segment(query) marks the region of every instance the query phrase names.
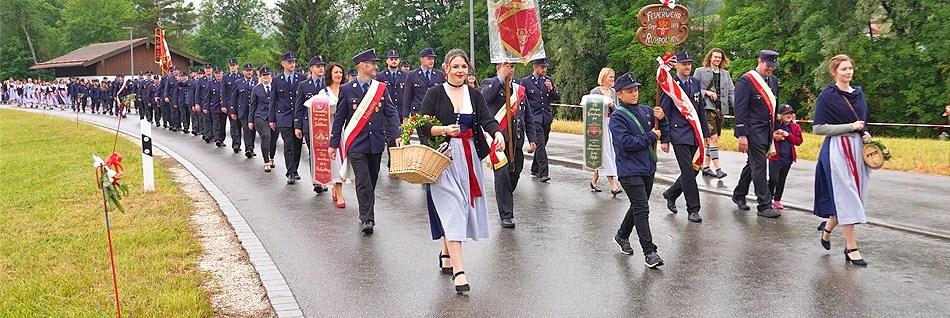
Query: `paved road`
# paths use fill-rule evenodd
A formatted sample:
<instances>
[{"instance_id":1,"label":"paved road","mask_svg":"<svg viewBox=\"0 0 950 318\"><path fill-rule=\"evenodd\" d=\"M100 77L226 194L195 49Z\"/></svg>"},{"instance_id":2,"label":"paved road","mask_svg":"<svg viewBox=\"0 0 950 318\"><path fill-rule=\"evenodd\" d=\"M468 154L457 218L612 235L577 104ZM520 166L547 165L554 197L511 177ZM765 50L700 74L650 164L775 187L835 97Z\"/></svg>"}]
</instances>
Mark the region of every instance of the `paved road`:
<instances>
[{"instance_id":1,"label":"paved road","mask_svg":"<svg viewBox=\"0 0 950 318\"><path fill-rule=\"evenodd\" d=\"M950 238L950 177L889 170L872 171L870 194L868 201L868 215L871 219L898 226L922 230ZM791 168L787 180L783 203L804 207L811 210L813 206L815 161L799 160ZM549 156L572 166L580 166L583 160L583 136L552 132L551 141L548 148ZM724 171L730 175L721 179L698 176L698 183L708 188L725 190L731 193L746 161L746 155L738 152L720 151L720 158ZM674 179L678 177L679 170L671 149L670 153L659 152L658 174ZM680 197L679 205L685 207L685 200ZM584 182L576 186L584 187Z\"/></svg>"},{"instance_id":2,"label":"paved road","mask_svg":"<svg viewBox=\"0 0 950 318\"><path fill-rule=\"evenodd\" d=\"M158 129L153 134L156 141L179 153L201 169L225 192L256 233L288 282L304 313L309 317L414 316L711 316L944 316L950 309L946 300L950 283L950 245L945 241L874 226L859 227L860 248L871 265L865 269L846 265L842 257L843 240L839 230L833 236L831 252L819 247L816 217L793 211L778 219L767 219L734 209L726 197L703 192L704 224L687 223L684 215L668 214L658 193L667 185L656 185L651 204L655 240L666 265L657 270L644 268L642 256L623 256L611 240L627 206L626 200L579 189L589 178L589 172L558 166L552 167L553 182L547 185L525 176L516 193L516 230L502 229L492 217L492 238L463 246L472 290L466 297L454 294L450 277L439 272L435 258L440 244L430 240L422 188L381 175L378 189L376 235L366 237L360 233L353 186L345 187L348 209L333 208L327 195L316 196L307 185L285 185L280 155L275 173L263 173L259 158L248 159L225 148L217 149L193 137ZM115 119L84 114L83 119L114 126ZM486 182L489 201L493 201L492 182ZM138 125L123 125L136 134ZM51 114L73 116L67 111Z\"/></svg>"}]
</instances>

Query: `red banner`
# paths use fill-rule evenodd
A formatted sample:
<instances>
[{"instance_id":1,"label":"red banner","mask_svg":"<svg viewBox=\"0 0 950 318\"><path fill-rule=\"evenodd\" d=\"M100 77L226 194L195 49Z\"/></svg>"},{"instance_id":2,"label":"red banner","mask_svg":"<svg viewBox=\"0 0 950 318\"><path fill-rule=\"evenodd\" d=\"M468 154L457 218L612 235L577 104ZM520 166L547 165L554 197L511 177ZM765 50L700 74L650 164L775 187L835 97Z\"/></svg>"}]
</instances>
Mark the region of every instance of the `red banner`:
<instances>
[{"instance_id":1,"label":"red banner","mask_svg":"<svg viewBox=\"0 0 950 318\"><path fill-rule=\"evenodd\" d=\"M327 149L329 147L330 131L329 101L327 99L314 97L307 101L310 105L309 112L310 110L310 137L311 153L313 157L312 163L313 179L313 184L328 184L332 182L332 162Z\"/></svg>"},{"instance_id":2,"label":"red banner","mask_svg":"<svg viewBox=\"0 0 950 318\"><path fill-rule=\"evenodd\" d=\"M173 65L165 36L164 30L160 27L155 28L155 63L159 64L161 68L163 75L168 74L169 68Z\"/></svg>"}]
</instances>

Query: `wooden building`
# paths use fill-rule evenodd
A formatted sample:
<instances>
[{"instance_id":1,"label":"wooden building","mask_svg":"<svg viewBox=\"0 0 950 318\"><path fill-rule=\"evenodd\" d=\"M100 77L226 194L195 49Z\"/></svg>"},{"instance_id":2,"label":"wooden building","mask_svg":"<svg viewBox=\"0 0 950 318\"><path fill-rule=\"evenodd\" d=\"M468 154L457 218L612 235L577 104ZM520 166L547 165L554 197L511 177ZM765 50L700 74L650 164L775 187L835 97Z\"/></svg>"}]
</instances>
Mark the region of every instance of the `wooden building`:
<instances>
[{"instance_id":1,"label":"wooden building","mask_svg":"<svg viewBox=\"0 0 950 318\"><path fill-rule=\"evenodd\" d=\"M130 40L93 44L78 49L50 60L36 64L30 69L52 69L56 78L75 77L95 78L104 77L112 77L118 74L128 75L133 70L130 66ZM154 74L161 74L161 69L155 62L154 39L150 37L133 39L131 44L134 60L134 73L150 71ZM181 68L187 68L193 65L202 65L206 62L173 47L169 47L173 64Z\"/></svg>"}]
</instances>

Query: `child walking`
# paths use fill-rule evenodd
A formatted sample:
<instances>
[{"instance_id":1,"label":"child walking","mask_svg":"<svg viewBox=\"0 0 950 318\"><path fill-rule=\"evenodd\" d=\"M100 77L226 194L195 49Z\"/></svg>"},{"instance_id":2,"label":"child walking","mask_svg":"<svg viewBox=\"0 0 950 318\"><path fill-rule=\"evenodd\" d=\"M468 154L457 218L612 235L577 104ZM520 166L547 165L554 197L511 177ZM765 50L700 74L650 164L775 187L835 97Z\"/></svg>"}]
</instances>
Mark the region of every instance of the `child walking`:
<instances>
[{"instance_id":1,"label":"child walking","mask_svg":"<svg viewBox=\"0 0 950 318\"><path fill-rule=\"evenodd\" d=\"M769 188L772 194L774 209L785 209L781 202L785 186L786 179L791 166L795 162L797 158L795 147L799 146L803 143L802 131L800 127L795 121L795 116L793 108L787 104L782 104L779 108L779 121L775 130L781 134L775 134L775 143L776 153L769 157Z\"/></svg>"}]
</instances>

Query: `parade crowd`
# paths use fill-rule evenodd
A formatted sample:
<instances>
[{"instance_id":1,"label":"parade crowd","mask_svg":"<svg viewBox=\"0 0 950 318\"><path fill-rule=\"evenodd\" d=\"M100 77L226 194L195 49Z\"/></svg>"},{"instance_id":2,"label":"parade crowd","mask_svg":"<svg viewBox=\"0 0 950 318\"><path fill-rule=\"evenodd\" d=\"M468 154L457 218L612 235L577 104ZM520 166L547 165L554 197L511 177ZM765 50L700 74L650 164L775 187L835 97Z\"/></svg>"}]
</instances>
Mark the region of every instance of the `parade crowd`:
<instances>
[{"instance_id":1,"label":"parade crowd","mask_svg":"<svg viewBox=\"0 0 950 318\"><path fill-rule=\"evenodd\" d=\"M540 182L551 182L546 147L553 120L551 102L560 99L560 91L547 73L549 63L544 59L532 61L532 73L516 79L512 63L496 63L496 75L477 82L466 52L456 49L447 53L439 69L434 50L427 48L418 53L419 67L412 70L394 49L387 52L382 71L374 49L354 55L349 71L342 63L325 61L320 55L308 59L307 68L297 68L297 57L292 51L281 55L281 70L242 65L232 58L224 71L211 65L185 70L174 67L164 76L142 73L132 80L119 73L114 81L73 78L68 81L7 80L3 86L3 101L21 106L78 111L124 117L123 97L136 94L129 108L154 125L197 137L251 158L261 155L265 172L274 170L277 139L282 139L286 184L294 184L301 179L299 168L305 142L310 152L309 99L317 95L329 101L331 121L328 153L333 162L333 184L312 184L316 193L330 192L335 206L346 208L342 187L347 181L355 185L362 233L373 234L375 189L383 155L389 147L402 146L400 125L418 114L435 116L442 124L427 124L415 130L421 140L444 137L448 146L443 153L454 160L435 182L425 186L432 239L442 241L439 257L441 272L452 275L457 293L470 290L462 265L462 241L488 238L488 203L484 188L483 162L487 160L492 171L496 204L502 228L514 228L514 194L524 167L524 152L535 153L529 173ZM613 197L625 192L631 204L613 237L623 254L634 254L629 238L635 232L648 268L663 265L650 231L648 203L654 186L658 151L673 151L681 175L662 195L671 213L678 213L677 199L684 196L688 222L703 222L697 177L726 178L717 157L723 116L734 111L739 150L749 155L731 199L739 210L751 210L745 199L752 187L758 216L772 219L781 216L784 181L796 156L795 147L803 142L801 129L795 122L793 105L778 104L779 80L772 73L778 65L779 52L761 50L756 68L734 78L727 69L730 61L718 47L707 53L700 68L693 71L693 55L685 51L672 55L670 77L682 92L683 100L663 93L659 105L647 106L639 98L640 82L634 74L617 75L611 68L603 68L591 93L609 99L604 110L604 162L590 184L591 191L600 192L598 178L607 177ZM818 226L821 247L829 250L832 230L841 224L845 238L845 258L854 265L867 265L857 250L853 224L866 223L865 208L870 170L863 164L861 146L871 138L865 125L868 110L861 87L851 84L854 62L844 54L831 58L829 73L835 81L823 90L816 101L814 133L826 136L819 155L815 184L815 215L829 219Z\"/></svg>"}]
</instances>

